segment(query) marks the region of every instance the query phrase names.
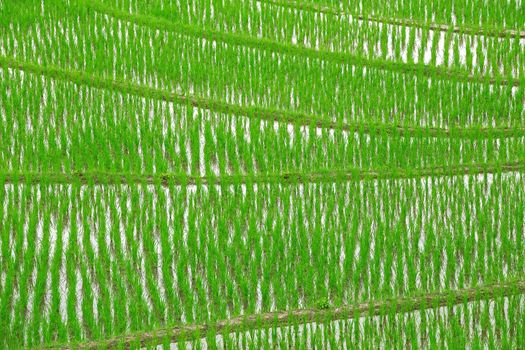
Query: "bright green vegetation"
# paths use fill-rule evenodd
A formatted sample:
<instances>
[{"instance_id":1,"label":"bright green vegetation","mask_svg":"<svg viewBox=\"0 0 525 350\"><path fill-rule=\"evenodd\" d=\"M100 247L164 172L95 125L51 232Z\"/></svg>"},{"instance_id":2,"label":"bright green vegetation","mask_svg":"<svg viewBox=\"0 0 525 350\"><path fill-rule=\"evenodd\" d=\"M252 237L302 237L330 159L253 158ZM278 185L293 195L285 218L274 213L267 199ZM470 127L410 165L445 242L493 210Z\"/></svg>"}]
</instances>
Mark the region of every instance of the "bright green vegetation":
<instances>
[{"instance_id":1,"label":"bright green vegetation","mask_svg":"<svg viewBox=\"0 0 525 350\"><path fill-rule=\"evenodd\" d=\"M401 348L524 348L525 344L525 56L524 2L508 1L488 4L480 0L465 0L451 8L448 1L423 1L299 2L283 0L114 1L61 0L41 2L0 0L0 327L0 348L135 348L162 345L166 348Z\"/></svg>"},{"instance_id":2,"label":"bright green vegetation","mask_svg":"<svg viewBox=\"0 0 525 350\"><path fill-rule=\"evenodd\" d=\"M184 186L89 186L71 185L5 186L2 247L2 259L7 262L5 287L2 296L3 305L1 318L11 320L4 336L15 342L23 338L28 345L85 338L98 339L109 335L149 330L166 325L206 323L240 315L317 306L318 301L327 297L333 307L400 296L465 288L519 278L525 268L523 230L525 186L523 177L495 176L490 184L486 178L443 178L432 180L406 180L314 185L202 186L188 188Z\"/></svg>"}]
</instances>

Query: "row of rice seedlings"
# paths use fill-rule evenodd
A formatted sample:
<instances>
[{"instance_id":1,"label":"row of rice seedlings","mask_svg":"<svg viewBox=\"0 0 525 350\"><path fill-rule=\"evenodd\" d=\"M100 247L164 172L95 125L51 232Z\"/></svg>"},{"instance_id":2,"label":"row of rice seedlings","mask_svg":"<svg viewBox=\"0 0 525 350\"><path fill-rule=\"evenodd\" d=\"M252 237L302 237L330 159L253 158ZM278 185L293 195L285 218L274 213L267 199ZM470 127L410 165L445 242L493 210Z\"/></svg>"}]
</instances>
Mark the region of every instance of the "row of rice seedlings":
<instances>
[{"instance_id":1,"label":"row of rice seedlings","mask_svg":"<svg viewBox=\"0 0 525 350\"><path fill-rule=\"evenodd\" d=\"M312 48L321 51L344 52L358 56L409 63L425 63L433 66L440 65L454 69L466 69L470 72L493 76L500 74L511 76L523 72L522 63L524 59L523 40L520 32L510 32L495 37L484 35L471 36L453 32L452 28L444 32L426 28L418 28L401 25L356 20L354 17L336 14L298 11L294 8L270 5L265 2L260 6L247 2L240 7L238 2L206 1L184 4L148 3L153 9L129 14L128 6L116 11L113 4L104 5L97 2L90 2L85 5L91 7L102 13L143 25L150 25L156 28L195 35L200 31L194 28L209 28L217 33L226 33L217 36L208 31L204 35L209 39L226 40L229 33L238 38L245 37L259 38L261 47L270 46L266 39L279 43L286 43L287 53L298 47ZM179 18L186 13L191 14L191 18ZM166 19L174 21L171 27ZM245 45L249 45L250 40L245 39ZM191 25L186 30L183 24Z\"/></svg>"},{"instance_id":2,"label":"row of rice seedlings","mask_svg":"<svg viewBox=\"0 0 525 350\"><path fill-rule=\"evenodd\" d=\"M497 39L491 40L479 37L456 38L457 36L442 37L428 32L418 33L414 32L408 37L402 28L372 27L366 26L362 33L353 33L352 38L361 39L354 43L341 43L345 47L357 47L354 51L345 53L330 47L326 48L316 39L316 45L321 47L315 49L302 45L290 45L288 39L274 40L229 32L223 32L171 22L159 17L129 14L103 5L98 6L96 2L90 3L89 7L95 7L95 11L105 15L157 30L172 32L176 34L209 40L238 47L245 47L275 53L294 55L335 63L343 62L358 66L367 66L409 74L419 72L436 78L483 82L487 79L496 84L507 84L516 86L522 84L523 69L520 58L524 48L519 38ZM90 39L94 36L106 37L106 33L99 33L83 21L81 27L89 33L88 46L94 46ZM33 37L40 38L33 33L28 37L25 27L22 32L23 38L20 42L28 42ZM51 31L56 25L56 21L46 18L42 20ZM447 62L445 66L451 64L450 69L438 66L437 58L443 56ZM55 39L51 45L59 52L64 45ZM64 31L70 42L72 32ZM98 47L91 51L104 50L104 45ZM38 51L42 51L40 46L37 39L36 43ZM90 11L84 17L94 17ZM40 26L33 25L33 32L37 30ZM413 47L416 42L423 43L417 47ZM394 29L399 30L399 35L395 35ZM229 14L229 18L237 18ZM395 40L399 38L408 40ZM248 18L245 22L251 22ZM35 48L29 48L30 52Z\"/></svg>"},{"instance_id":3,"label":"row of rice seedlings","mask_svg":"<svg viewBox=\"0 0 525 350\"><path fill-rule=\"evenodd\" d=\"M160 34L147 28L133 26L117 21L100 18L100 22L86 21L89 30L82 29L78 22L64 21L64 32L57 29L40 29L40 34L34 33L31 40L17 41L15 50L15 41L7 35L3 47L4 53L59 66L64 69L74 68L85 71L83 81L98 81L100 76L140 85L134 91L150 94L145 86L161 88L163 96L177 93L212 99L208 104L224 102L234 105L265 107L275 110L298 111L348 123L354 122L383 123L398 125L443 127L450 126L522 126L524 118L523 87L498 86L431 79L418 75L406 75L364 67L355 67L349 64L329 64L318 60L290 55L277 55L255 49L234 47L219 43L205 42L169 33ZM2 65L24 65L24 61L7 61L3 58ZM49 47L47 41L62 43L62 33L66 33L64 44ZM90 34L101 27L107 27L106 34ZM37 50L25 43L41 43ZM48 72L48 76L60 76L64 74ZM123 89L128 84L118 83ZM175 58L171 52L179 53Z\"/></svg>"},{"instance_id":4,"label":"row of rice seedlings","mask_svg":"<svg viewBox=\"0 0 525 350\"><path fill-rule=\"evenodd\" d=\"M356 168L376 170L390 174L392 168L405 168L425 175L432 174L432 167L436 167L435 175L443 175L443 167L480 166L487 164L487 173L495 165L508 166L524 160L525 148L525 137L491 138L492 129L487 129L488 138L474 132L471 139L424 137L425 133L403 136L387 132L379 127L371 136L369 131L346 132L341 130L268 121L206 110L133 95L93 88L22 73L15 70L2 70L0 103L2 110L1 121L5 127L0 130L0 172L24 175L28 172L73 175L77 172L98 172L102 174L155 175L161 176L168 174L194 176L264 174L279 176L283 173L340 172ZM462 173L459 168L451 172Z\"/></svg>"},{"instance_id":5,"label":"row of rice seedlings","mask_svg":"<svg viewBox=\"0 0 525 350\"><path fill-rule=\"evenodd\" d=\"M467 309L464 319L459 321L463 327L475 326L489 319L480 320L475 317L469 320L469 313L474 307L484 303L479 301L487 300L494 305L491 299L508 304L510 300L525 290L525 281L515 281L510 283L481 286L471 289L452 291L436 294L430 294L405 298L397 298L335 308L318 308L287 311L254 315L248 315L208 324L181 325L173 328L161 328L145 332L130 333L100 340L88 341L75 344L77 348L95 348L144 347L162 344L166 347L170 344L182 346L192 340L199 340L212 343L212 347L223 346L223 340L243 343L243 338L272 329L279 334L291 330L295 335L296 340L304 347L312 338L309 332L312 328L335 327L340 332L345 330L339 325L350 323L361 323L361 318L376 319L385 319L391 331L394 327L390 324L408 319L405 313L416 314L418 323L405 335L401 334L397 336L408 339L419 335L419 340L411 339L412 345L422 342L428 346L428 335L426 334L425 319L421 320L430 308L429 314L440 314L447 317L447 313L461 313L463 308ZM373 334L377 329L365 329L363 333L370 333L384 340L392 335L388 332ZM515 327L508 327L510 332L507 333L507 326L503 326L500 334L509 335ZM343 337L338 336L330 342L341 342ZM56 343L45 348L59 347L61 345ZM434 347L438 342L436 338L432 338ZM243 347L237 344L236 348L246 348L245 342ZM520 308L519 302L515 304L516 308ZM353 342L359 342L359 335ZM485 341L489 337L484 335ZM314 348L311 343L309 348Z\"/></svg>"},{"instance_id":6,"label":"row of rice seedlings","mask_svg":"<svg viewBox=\"0 0 525 350\"><path fill-rule=\"evenodd\" d=\"M284 109L280 110L271 107L247 106L210 99L147 86L125 81L53 66L42 66L34 63L3 57L0 61L1 66L36 75L41 75L48 78L71 82L80 85L111 90L117 92L201 108L217 112L229 113L262 120L290 123L349 131L360 131L371 134L379 133L396 134L411 136L454 137L470 138L483 137L503 137L520 136L524 134L523 127L519 126L523 109L519 92L515 94L509 88L507 97L511 99L509 114L505 110L499 111L504 124L509 124L514 126L497 126L493 127L488 125L502 123L489 119L490 114L497 112L490 106L490 113L485 109L487 100L482 106L481 117L473 118L471 109L462 101L461 114L466 117L460 118L456 115L450 120L454 125L446 127L420 126L420 115L413 113L409 114L410 119L415 119L416 125L406 124L406 116L402 114L396 114L392 117L384 113L381 119L375 116L365 118L361 115L349 116L349 113L358 112L353 107L350 111L342 107L340 112L344 117L343 121L339 118L329 118L325 116ZM468 123L473 125L466 126L458 125L458 119L464 119ZM396 109L396 105L390 107L387 99L378 105ZM433 119L443 119L442 113L437 113L437 117L432 114ZM483 95L488 98L492 92L487 90L488 94ZM455 109L448 113L459 112ZM363 100L369 97L363 95ZM356 116L358 121L352 121Z\"/></svg>"},{"instance_id":7,"label":"row of rice seedlings","mask_svg":"<svg viewBox=\"0 0 525 350\"><path fill-rule=\"evenodd\" d=\"M340 349L369 348L417 348L440 349L469 348L479 349L484 347L495 348L521 348L525 341L523 337L523 322L508 323L508 320L518 320L523 318L523 297L512 297L510 298L499 298L493 301L483 301L457 306L404 314L398 314L385 310L385 315L380 317L364 317L358 320L340 321L324 324L314 323L306 324L300 323L284 328L273 328L235 333L224 336L211 334L204 340L195 341L191 343L180 343L169 346L163 345L165 349L183 349L187 346L214 348L227 347L249 349L265 349L284 348L307 349L319 348Z\"/></svg>"},{"instance_id":8,"label":"row of rice seedlings","mask_svg":"<svg viewBox=\"0 0 525 350\"><path fill-rule=\"evenodd\" d=\"M436 1L429 3L421 0L408 2L400 0L386 3L381 1L335 2L323 0L317 0L301 2L292 0L267 0L239 2L230 0L201 0L197 1L177 0L161 0L145 2L134 0L122 0L111 4L130 11L143 13L162 14L171 13L171 16L182 22L195 22L201 24L209 23L212 18L224 21L238 21L240 25L248 26L247 22L242 20L242 14L247 13L254 8L262 8L266 5L271 4L283 7L306 9L327 14L334 13L348 13L354 17L371 15L380 19L411 19L420 23L433 23L447 25L453 24L463 27L482 30L513 29L524 28L525 21L520 15L523 10L523 3L514 0L502 3L497 3L487 6L484 2L477 0L451 4L446 1ZM230 13L230 18L226 18L226 13Z\"/></svg>"},{"instance_id":9,"label":"row of rice seedlings","mask_svg":"<svg viewBox=\"0 0 525 350\"><path fill-rule=\"evenodd\" d=\"M435 1L430 3L423 0L407 1L400 0L385 2L374 0L368 0L356 2L334 2L323 0L313 0L306 3L334 8L338 8L343 12L348 12L358 14L369 14L381 17L392 18L411 18L417 20L447 24L453 23L463 26L477 27L483 29L514 28L524 28L525 19L519 14L523 13L524 6L521 1L509 1L501 3L491 3L489 7L482 1L477 0L463 1L459 3L451 3L447 1ZM276 3L299 3L292 0L269 0ZM263 0L260 2L270 2L267 0Z\"/></svg>"},{"instance_id":10,"label":"row of rice seedlings","mask_svg":"<svg viewBox=\"0 0 525 350\"><path fill-rule=\"evenodd\" d=\"M167 186L109 186L3 185L0 247L2 270L0 304L4 324L2 338L6 343L30 346L47 343L106 338L115 335L183 324L207 323L242 315L314 307L337 306L429 292L460 289L520 277L524 267L524 188L521 174L451 178L298 185Z\"/></svg>"},{"instance_id":11,"label":"row of rice seedlings","mask_svg":"<svg viewBox=\"0 0 525 350\"><path fill-rule=\"evenodd\" d=\"M408 14L396 13L392 13L388 15L381 14L381 11L363 11L357 12L346 4L339 4L343 6L330 3L324 3L317 1L310 1L302 2L291 0L260 0L259 3L303 11L307 11L322 14L326 14L343 16L344 15L361 20L369 21L379 23L400 25L410 27L443 31L453 30L454 32L497 37L504 37L510 34L512 35L517 34L521 37L525 36L524 32L518 30L519 26L514 28L507 23L477 23L458 21L457 14L452 7L449 8L450 12L447 13L448 18L437 19L431 9L422 16L415 17ZM515 4L507 3L507 11L512 12L519 11L520 4L516 3ZM462 7L463 3L458 6L455 6L456 10ZM431 8L435 4L429 4ZM488 9L494 11L494 7Z\"/></svg>"},{"instance_id":12,"label":"row of rice seedlings","mask_svg":"<svg viewBox=\"0 0 525 350\"><path fill-rule=\"evenodd\" d=\"M326 170L311 172L287 172L276 174L266 174L202 175L204 176L172 173L156 174L140 174L118 173L96 170L86 172L60 173L42 173L28 172L2 173L5 183L12 184L20 183L31 184L49 183L58 184L68 184L77 183L85 185L89 184L104 185L136 184L168 186L170 184L187 186L196 185L234 185L247 184L251 185L280 184L284 185L293 184L306 184L339 183L350 181L370 181L387 179L391 180L408 179L418 179L432 177L451 177L481 175L490 176L511 173L525 172L525 162L516 162L509 164L479 164L442 167L419 168L415 169L395 168L366 169L352 168L333 170Z\"/></svg>"},{"instance_id":13,"label":"row of rice seedlings","mask_svg":"<svg viewBox=\"0 0 525 350\"><path fill-rule=\"evenodd\" d=\"M329 3L324 4L317 2L301 2L290 0L260 0L261 5L269 5L301 11L311 12L325 15L348 16L349 18L376 23L388 24L438 31L459 33L473 35L480 35L492 37L499 37L514 36L525 37L525 32L521 31L516 28L510 28L504 24L496 25L487 25L479 26L479 24L459 23L454 18L450 18L444 23L434 22L436 19L423 20L420 18L400 17L400 14L394 15L396 17L390 17L382 15L378 13L374 14L364 12L356 13L342 8Z\"/></svg>"}]
</instances>

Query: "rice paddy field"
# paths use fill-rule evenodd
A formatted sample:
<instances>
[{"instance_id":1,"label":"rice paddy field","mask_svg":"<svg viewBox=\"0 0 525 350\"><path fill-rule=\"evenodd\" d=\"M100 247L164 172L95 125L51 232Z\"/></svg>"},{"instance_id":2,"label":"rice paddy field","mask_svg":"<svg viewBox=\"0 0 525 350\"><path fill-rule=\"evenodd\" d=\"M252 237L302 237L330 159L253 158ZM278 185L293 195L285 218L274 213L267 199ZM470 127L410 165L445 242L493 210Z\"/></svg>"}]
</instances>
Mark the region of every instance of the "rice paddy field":
<instances>
[{"instance_id":1,"label":"rice paddy field","mask_svg":"<svg viewBox=\"0 0 525 350\"><path fill-rule=\"evenodd\" d=\"M294 1L290 0L0 0L0 349L525 349L525 3L521 0L437 0Z\"/></svg>"}]
</instances>

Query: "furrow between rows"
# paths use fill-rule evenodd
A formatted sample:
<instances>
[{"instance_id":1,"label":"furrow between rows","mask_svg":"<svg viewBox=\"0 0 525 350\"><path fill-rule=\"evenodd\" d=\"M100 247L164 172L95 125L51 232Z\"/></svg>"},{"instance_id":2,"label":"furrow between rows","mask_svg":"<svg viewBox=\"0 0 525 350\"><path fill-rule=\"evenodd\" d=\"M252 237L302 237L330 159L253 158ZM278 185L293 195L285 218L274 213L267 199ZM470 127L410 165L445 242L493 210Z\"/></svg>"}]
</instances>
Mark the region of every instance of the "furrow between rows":
<instances>
[{"instance_id":1,"label":"furrow between rows","mask_svg":"<svg viewBox=\"0 0 525 350\"><path fill-rule=\"evenodd\" d=\"M278 174L256 174L214 175L195 176L184 174L142 174L99 172L78 172L69 174L63 173L8 173L0 174L0 183L22 183L85 184L102 185L129 184L148 184L152 185L159 184L163 186L176 185L183 185L220 184L224 185L247 184L261 184L270 183L283 184L306 183L331 183L351 181L360 181L382 179L408 179L428 177L456 176L505 173L510 172L523 172L525 168L525 162L515 162L503 164L480 164L462 165L449 167L441 166L416 169L391 168L379 169L353 169L331 170L312 172L293 172Z\"/></svg>"}]
</instances>

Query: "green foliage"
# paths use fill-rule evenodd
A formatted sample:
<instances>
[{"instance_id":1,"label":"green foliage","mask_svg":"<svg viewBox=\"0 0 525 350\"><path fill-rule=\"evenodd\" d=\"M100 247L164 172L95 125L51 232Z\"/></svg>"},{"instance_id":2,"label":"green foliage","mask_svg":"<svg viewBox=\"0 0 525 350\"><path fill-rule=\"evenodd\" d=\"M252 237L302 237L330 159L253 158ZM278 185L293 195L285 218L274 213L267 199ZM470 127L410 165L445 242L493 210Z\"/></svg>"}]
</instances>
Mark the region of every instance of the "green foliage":
<instances>
[{"instance_id":1,"label":"green foliage","mask_svg":"<svg viewBox=\"0 0 525 350\"><path fill-rule=\"evenodd\" d=\"M329 309L330 307L330 301L326 298L321 298L323 299L319 299L316 303L316 308L321 309Z\"/></svg>"},{"instance_id":2,"label":"green foliage","mask_svg":"<svg viewBox=\"0 0 525 350\"><path fill-rule=\"evenodd\" d=\"M168 347L272 349L277 348L524 348L525 232L525 59L523 2L466 0L452 6L450 1L297 2L281 0L30 1L0 3L0 348L43 347Z\"/></svg>"}]
</instances>

